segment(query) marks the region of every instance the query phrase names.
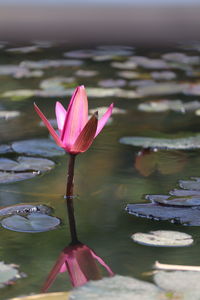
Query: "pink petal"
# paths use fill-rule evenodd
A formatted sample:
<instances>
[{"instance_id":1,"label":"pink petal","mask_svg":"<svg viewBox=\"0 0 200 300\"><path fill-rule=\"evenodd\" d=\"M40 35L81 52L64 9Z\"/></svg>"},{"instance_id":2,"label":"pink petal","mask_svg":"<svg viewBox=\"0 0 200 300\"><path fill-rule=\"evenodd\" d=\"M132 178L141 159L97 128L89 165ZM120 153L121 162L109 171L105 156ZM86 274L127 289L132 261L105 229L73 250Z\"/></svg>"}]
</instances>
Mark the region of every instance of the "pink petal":
<instances>
[{"instance_id":1,"label":"pink petal","mask_svg":"<svg viewBox=\"0 0 200 300\"><path fill-rule=\"evenodd\" d=\"M105 268L110 276L114 276L115 275L112 271L110 267L105 263L101 257L97 256L95 252L92 250L91 249L91 253L94 258Z\"/></svg>"},{"instance_id":2,"label":"pink petal","mask_svg":"<svg viewBox=\"0 0 200 300\"><path fill-rule=\"evenodd\" d=\"M112 103L109 107L105 114L102 117L98 122L97 130L95 136L96 137L101 131L105 125L110 116L111 116L114 104Z\"/></svg>"},{"instance_id":3,"label":"pink petal","mask_svg":"<svg viewBox=\"0 0 200 300\"><path fill-rule=\"evenodd\" d=\"M84 152L91 146L92 142L93 142L97 127L98 120L97 117L97 113L95 113L90 119L85 126L79 135L74 144L71 148L70 151L70 153L74 154L78 154L79 153Z\"/></svg>"},{"instance_id":4,"label":"pink petal","mask_svg":"<svg viewBox=\"0 0 200 300\"><path fill-rule=\"evenodd\" d=\"M58 146L63 147L62 141L60 139L56 132L53 128L50 123L38 107L34 102L34 107L37 113L40 117L44 123L45 125L48 129L50 133L58 145Z\"/></svg>"},{"instance_id":5,"label":"pink petal","mask_svg":"<svg viewBox=\"0 0 200 300\"><path fill-rule=\"evenodd\" d=\"M87 278L81 270L77 260L76 261L76 257L73 255L72 254L66 262L66 264L68 271L71 283L72 283L72 286L77 287L85 284L88 280Z\"/></svg>"},{"instance_id":6,"label":"pink petal","mask_svg":"<svg viewBox=\"0 0 200 300\"><path fill-rule=\"evenodd\" d=\"M64 266L66 271L65 262L67 259L66 257L67 255L63 253L61 253L61 254L53 267L48 276L41 290L42 292L46 292L50 287L55 280L57 276L60 272L64 272L63 266Z\"/></svg>"},{"instance_id":7,"label":"pink petal","mask_svg":"<svg viewBox=\"0 0 200 300\"><path fill-rule=\"evenodd\" d=\"M68 108L63 128L61 138L62 142L64 143L67 148L71 147L74 143L79 135L86 124L88 120L88 104L86 92L84 86L79 86L81 87L78 87L73 95L69 105Z\"/></svg>"},{"instance_id":8,"label":"pink petal","mask_svg":"<svg viewBox=\"0 0 200 300\"><path fill-rule=\"evenodd\" d=\"M64 124L66 116L66 112L67 113L65 109L61 103L60 102L56 102L55 111L57 122L58 128L61 132L62 131Z\"/></svg>"}]
</instances>

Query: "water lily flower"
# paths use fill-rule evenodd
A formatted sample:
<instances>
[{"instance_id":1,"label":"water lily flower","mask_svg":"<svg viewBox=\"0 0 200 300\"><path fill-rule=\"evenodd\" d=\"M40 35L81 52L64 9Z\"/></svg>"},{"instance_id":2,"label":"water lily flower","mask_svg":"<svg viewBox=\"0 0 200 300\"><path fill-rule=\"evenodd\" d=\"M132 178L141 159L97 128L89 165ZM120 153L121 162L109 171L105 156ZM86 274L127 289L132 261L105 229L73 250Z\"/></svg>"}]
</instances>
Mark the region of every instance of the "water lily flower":
<instances>
[{"instance_id":1,"label":"water lily flower","mask_svg":"<svg viewBox=\"0 0 200 300\"><path fill-rule=\"evenodd\" d=\"M106 270L110 276L114 276L114 274L110 268L100 257L96 255L94 251L84 244L80 243L78 244L69 246L64 248L54 266L48 276L42 288L42 292L46 292L52 284L56 278L58 274L67 271L69 274L70 279L73 287L77 287L83 285L90 280L98 280L102 278L101 273L96 261L102 265Z\"/></svg>"},{"instance_id":2,"label":"water lily flower","mask_svg":"<svg viewBox=\"0 0 200 300\"><path fill-rule=\"evenodd\" d=\"M59 101L56 104L55 110L59 134L53 128L50 123L35 103L34 105L35 109L38 114L48 129L50 133L56 142L58 146L59 146L65 149L65 151L71 154L78 154L86 151L91 145L94 139L101 131L112 113L113 105L112 103L108 109L99 121L97 111L88 121L88 102L86 92L84 86L78 86L73 94L67 110L66 110Z\"/></svg>"}]
</instances>

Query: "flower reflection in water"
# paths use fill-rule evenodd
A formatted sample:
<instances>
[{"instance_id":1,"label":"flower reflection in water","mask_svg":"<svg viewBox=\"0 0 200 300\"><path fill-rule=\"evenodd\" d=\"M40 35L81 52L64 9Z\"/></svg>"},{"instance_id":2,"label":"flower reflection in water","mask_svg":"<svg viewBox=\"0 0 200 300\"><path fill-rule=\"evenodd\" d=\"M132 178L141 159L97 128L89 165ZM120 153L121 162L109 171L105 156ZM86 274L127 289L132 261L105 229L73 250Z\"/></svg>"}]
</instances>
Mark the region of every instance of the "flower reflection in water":
<instances>
[{"instance_id":1,"label":"flower reflection in water","mask_svg":"<svg viewBox=\"0 0 200 300\"><path fill-rule=\"evenodd\" d=\"M114 274L108 265L91 249L87 245L80 243L74 245L70 245L64 248L54 266L50 272L42 288L42 292L46 292L50 287L53 283L59 273L62 273L66 271L69 273L70 281L71 279L72 286L77 287L83 285L90 280L98 280L102 278L102 274L97 262L105 268L109 276L113 276Z\"/></svg>"}]
</instances>

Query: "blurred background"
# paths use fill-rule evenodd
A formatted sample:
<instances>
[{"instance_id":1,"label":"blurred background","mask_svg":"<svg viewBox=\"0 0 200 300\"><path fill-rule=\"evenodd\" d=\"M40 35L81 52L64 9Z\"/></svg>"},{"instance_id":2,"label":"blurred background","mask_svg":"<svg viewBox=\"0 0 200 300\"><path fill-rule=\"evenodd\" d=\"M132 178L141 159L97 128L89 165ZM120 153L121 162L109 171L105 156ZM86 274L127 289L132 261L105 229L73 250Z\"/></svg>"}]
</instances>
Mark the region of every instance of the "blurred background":
<instances>
[{"instance_id":1,"label":"blurred background","mask_svg":"<svg viewBox=\"0 0 200 300\"><path fill-rule=\"evenodd\" d=\"M63 40L73 45L93 45L101 43L113 44L114 43L124 43L150 46L151 45L164 45L174 43L178 41L185 41L194 40L199 38L200 15L200 0L114 0L54 0L0 0L0 40L15 40L23 42L32 39L38 39Z\"/></svg>"}]
</instances>

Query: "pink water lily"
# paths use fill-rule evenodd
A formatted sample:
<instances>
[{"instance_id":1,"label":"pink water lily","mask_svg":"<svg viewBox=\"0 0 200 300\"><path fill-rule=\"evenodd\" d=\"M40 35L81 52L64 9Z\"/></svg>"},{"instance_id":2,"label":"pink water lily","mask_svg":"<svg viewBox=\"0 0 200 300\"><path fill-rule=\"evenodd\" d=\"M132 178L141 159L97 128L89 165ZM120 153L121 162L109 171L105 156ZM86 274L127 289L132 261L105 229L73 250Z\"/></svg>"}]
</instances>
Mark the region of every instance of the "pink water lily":
<instances>
[{"instance_id":1,"label":"pink water lily","mask_svg":"<svg viewBox=\"0 0 200 300\"><path fill-rule=\"evenodd\" d=\"M83 285L90 280L98 280L102 278L100 270L96 262L100 263L107 271L109 276L113 276L114 274L110 268L100 257L96 255L94 251L84 244L80 243L78 244L69 246L64 248L54 266L49 274L47 279L44 284L42 288L42 292L46 292L52 284L56 278L58 274L67 271L69 275L73 287L75 287Z\"/></svg>"},{"instance_id":2,"label":"pink water lily","mask_svg":"<svg viewBox=\"0 0 200 300\"><path fill-rule=\"evenodd\" d=\"M100 120L98 120L98 115L97 111L88 121L88 102L86 92L84 86L78 86L73 94L67 110L64 108L60 102L56 103L55 111L59 133L56 132L47 119L35 103L34 105L35 109L38 114L48 129L50 133L56 142L58 146L64 148L68 153L73 154L78 154L86 151L91 145L94 139L101 131L112 113L113 105L112 103L108 109Z\"/></svg>"}]
</instances>

